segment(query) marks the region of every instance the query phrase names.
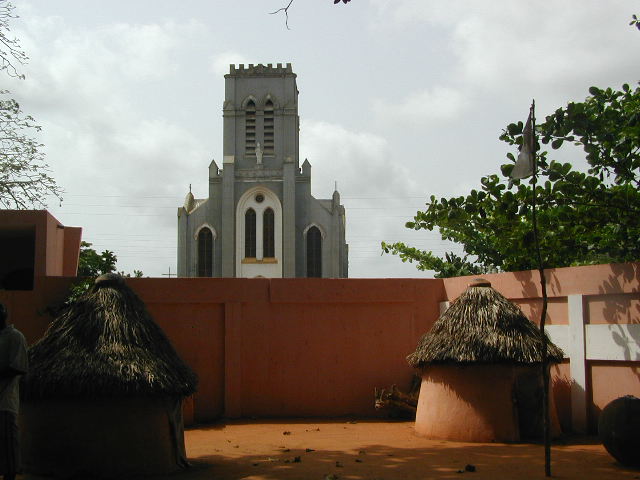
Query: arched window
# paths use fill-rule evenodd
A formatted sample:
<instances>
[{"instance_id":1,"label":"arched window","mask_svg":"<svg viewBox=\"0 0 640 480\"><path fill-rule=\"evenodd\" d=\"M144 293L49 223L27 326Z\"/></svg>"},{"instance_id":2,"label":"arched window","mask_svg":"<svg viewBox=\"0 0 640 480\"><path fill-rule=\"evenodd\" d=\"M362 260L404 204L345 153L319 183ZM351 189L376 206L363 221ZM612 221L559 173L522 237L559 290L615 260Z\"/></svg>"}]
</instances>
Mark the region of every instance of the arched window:
<instances>
[{"instance_id":1,"label":"arched window","mask_svg":"<svg viewBox=\"0 0 640 480\"><path fill-rule=\"evenodd\" d=\"M211 230L208 228L202 228L198 234L197 238L198 258L197 256L198 277L212 277L213 273L213 236Z\"/></svg>"},{"instance_id":2,"label":"arched window","mask_svg":"<svg viewBox=\"0 0 640 480\"><path fill-rule=\"evenodd\" d=\"M245 258L256 258L256 211L249 207L245 214Z\"/></svg>"},{"instance_id":3,"label":"arched window","mask_svg":"<svg viewBox=\"0 0 640 480\"><path fill-rule=\"evenodd\" d=\"M274 227L274 218L275 220L274 212L271 208L267 208L264 212L263 217L263 257L275 257L275 240L274 236L275 232Z\"/></svg>"},{"instance_id":4,"label":"arched window","mask_svg":"<svg viewBox=\"0 0 640 480\"><path fill-rule=\"evenodd\" d=\"M250 156L255 154L256 140L256 108L255 103L250 99L246 106L245 113L245 154Z\"/></svg>"},{"instance_id":5,"label":"arched window","mask_svg":"<svg viewBox=\"0 0 640 480\"><path fill-rule=\"evenodd\" d=\"M264 155L274 155L274 106L272 100L267 100L264 111Z\"/></svg>"},{"instance_id":6,"label":"arched window","mask_svg":"<svg viewBox=\"0 0 640 480\"><path fill-rule=\"evenodd\" d=\"M307 277L322 277L322 238L320 230L317 227L313 226L307 230L306 245L306 253Z\"/></svg>"}]
</instances>

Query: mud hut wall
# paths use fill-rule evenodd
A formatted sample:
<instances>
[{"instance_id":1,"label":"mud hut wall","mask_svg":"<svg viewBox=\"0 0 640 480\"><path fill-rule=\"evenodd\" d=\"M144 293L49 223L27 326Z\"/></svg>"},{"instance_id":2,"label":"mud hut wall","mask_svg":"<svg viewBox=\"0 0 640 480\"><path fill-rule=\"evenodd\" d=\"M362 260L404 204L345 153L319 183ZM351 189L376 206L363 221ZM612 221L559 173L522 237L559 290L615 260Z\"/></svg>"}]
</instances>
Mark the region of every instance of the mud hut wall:
<instances>
[{"instance_id":1,"label":"mud hut wall","mask_svg":"<svg viewBox=\"0 0 640 480\"><path fill-rule=\"evenodd\" d=\"M626 263L550 269L546 271L549 298L547 331L552 340L565 351L566 359L562 364L552 367L552 378L556 404L563 429L581 432L595 432L599 412L613 399L628 394L640 396L640 263ZM538 271L526 271L483 275L497 290L520 306L525 314L535 322L539 322L542 304ZM452 301L463 291L474 277L443 278L446 301Z\"/></svg>"}]
</instances>

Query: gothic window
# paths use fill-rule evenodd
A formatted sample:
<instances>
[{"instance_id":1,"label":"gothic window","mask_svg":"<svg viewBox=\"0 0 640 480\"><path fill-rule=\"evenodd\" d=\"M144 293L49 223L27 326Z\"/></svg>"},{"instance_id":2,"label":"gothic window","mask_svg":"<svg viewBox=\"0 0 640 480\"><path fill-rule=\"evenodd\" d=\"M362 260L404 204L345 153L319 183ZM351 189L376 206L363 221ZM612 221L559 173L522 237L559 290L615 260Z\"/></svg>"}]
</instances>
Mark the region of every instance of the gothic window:
<instances>
[{"instance_id":1,"label":"gothic window","mask_svg":"<svg viewBox=\"0 0 640 480\"><path fill-rule=\"evenodd\" d=\"M197 241L198 255L197 259L198 263L198 277L212 277L213 271L213 236L211 230L208 228L202 228L198 234Z\"/></svg>"},{"instance_id":2,"label":"gothic window","mask_svg":"<svg viewBox=\"0 0 640 480\"><path fill-rule=\"evenodd\" d=\"M317 227L313 226L307 230L306 243L306 253L307 277L322 277L322 239L320 230Z\"/></svg>"},{"instance_id":3,"label":"gothic window","mask_svg":"<svg viewBox=\"0 0 640 480\"><path fill-rule=\"evenodd\" d=\"M267 100L264 111L264 154L269 155L274 155L274 106L271 100Z\"/></svg>"},{"instance_id":4,"label":"gothic window","mask_svg":"<svg viewBox=\"0 0 640 480\"><path fill-rule=\"evenodd\" d=\"M256 140L256 110L255 103L250 99L246 106L245 115L245 154L250 156L255 154Z\"/></svg>"},{"instance_id":5,"label":"gothic window","mask_svg":"<svg viewBox=\"0 0 640 480\"><path fill-rule=\"evenodd\" d=\"M275 232L274 227L274 218L275 220L274 212L271 208L267 208L264 212L263 217L263 257L275 257L275 241L274 236Z\"/></svg>"},{"instance_id":6,"label":"gothic window","mask_svg":"<svg viewBox=\"0 0 640 480\"><path fill-rule=\"evenodd\" d=\"M256 258L256 211L249 207L245 214L245 258Z\"/></svg>"}]
</instances>

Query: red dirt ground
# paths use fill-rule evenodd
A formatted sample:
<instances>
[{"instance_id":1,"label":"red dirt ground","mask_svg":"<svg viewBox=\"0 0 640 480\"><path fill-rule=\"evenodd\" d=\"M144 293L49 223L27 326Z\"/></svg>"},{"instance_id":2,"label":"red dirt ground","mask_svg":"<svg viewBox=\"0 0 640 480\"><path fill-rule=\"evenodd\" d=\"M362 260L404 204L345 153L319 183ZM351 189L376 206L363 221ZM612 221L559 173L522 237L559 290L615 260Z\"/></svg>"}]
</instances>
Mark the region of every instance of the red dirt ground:
<instances>
[{"instance_id":1,"label":"red dirt ground","mask_svg":"<svg viewBox=\"0 0 640 480\"><path fill-rule=\"evenodd\" d=\"M188 457L193 466L190 470L156 479L173 480L272 480L277 479L320 480L388 480L461 479L471 480L508 479L544 479L543 446L533 444L476 444L428 440L416 436L413 431L413 422L393 422L374 420L360 420L351 422L346 420L306 420L279 420L229 421L190 429L185 432ZM629 469L616 464L594 437L581 437L554 444L552 448L552 478L577 480L640 479L640 470ZM476 472L464 471L466 464L475 466ZM27 480L29 476L17 478Z\"/></svg>"},{"instance_id":2,"label":"red dirt ground","mask_svg":"<svg viewBox=\"0 0 640 480\"><path fill-rule=\"evenodd\" d=\"M194 466L192 471L172 476L172 480L237 479L253 480L294 479L409 480L465 478L469 480L494 479L544 479L543 446L528 444L476 444L428 440L415 436L412 422L361 421L349 422L345 420L329 421L294 420L290 421L257 421L227 422L186 431L187 452ZM594 438L572 438L563 444L555 444L552 449L552 473L554 478L583 480L626 479L640 479L640 471L621 467ZM475 466L476 472L457 473L469 464Z\"/></svg>"}]
</instances>

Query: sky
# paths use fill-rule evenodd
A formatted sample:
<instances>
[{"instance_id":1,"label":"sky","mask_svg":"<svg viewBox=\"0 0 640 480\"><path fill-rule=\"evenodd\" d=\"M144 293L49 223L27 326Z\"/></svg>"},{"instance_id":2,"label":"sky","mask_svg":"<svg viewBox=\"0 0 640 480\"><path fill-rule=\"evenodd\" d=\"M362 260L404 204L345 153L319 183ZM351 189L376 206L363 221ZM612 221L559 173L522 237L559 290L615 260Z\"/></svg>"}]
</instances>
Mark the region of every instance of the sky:
<instances>
[{"instance_id":1,"label":"sky","mask_svg":"<svg viewBox=\"0 0 640 480\"><path fill-rule=\"evenodd\" d=\"M640 12L638 0L561 0L538 2L519 0L357 0L335 6L331 0L294 0L289 10L287 29L284 13L270 14L289 0L184 0L176 3L145 0L13 0L19 17L10 26L31 59L21 69L27 79L2 78L0 88L9 89L25 111L43 127L39 135L52 175L64 190L63 202L50 198L47 209L64 225L83 227L83 238L97 250L115 251L120 271L142 270L146 276L158 277L176 273L177 213L191 184L195 198L207 198L208 165L212 159L222 164L222 103L224 99L224 76L230 64L291 63L297 76L300 119L300 164L306 157L312 165L312 194L317 198L330 198L336 183L346 210L350 277L431 277L433 272L423 272L391 255L381 255L380 241L399 241L440 254L459 247L443 242L436 232L412 231L403 227L430 197L460 196L480 186L480 177L498 172L511 148L497 138L509 122L524 121L535 98L538 120L570 102L584 100L591 86L620 88L623 83L634 84L640 80L640 32L628 25L632 14ZM561 159L584 169L584 154L577 149L561 152Z\"/></svg>"}]
</instances>

